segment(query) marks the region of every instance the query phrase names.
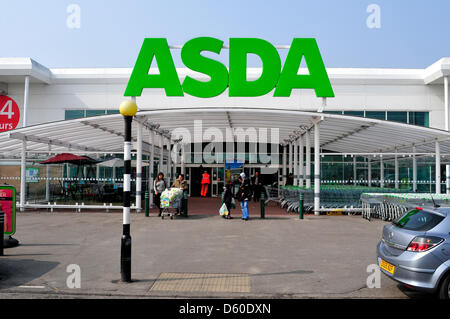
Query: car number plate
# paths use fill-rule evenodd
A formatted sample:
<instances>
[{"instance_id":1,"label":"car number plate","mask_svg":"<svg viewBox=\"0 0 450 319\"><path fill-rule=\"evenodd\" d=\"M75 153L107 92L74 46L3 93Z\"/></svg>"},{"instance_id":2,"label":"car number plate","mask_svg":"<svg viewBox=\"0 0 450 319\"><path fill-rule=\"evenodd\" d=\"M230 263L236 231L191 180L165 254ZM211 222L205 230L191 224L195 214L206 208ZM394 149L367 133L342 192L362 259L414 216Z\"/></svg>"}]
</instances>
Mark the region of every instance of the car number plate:
<instances>
[{"instance_id":1,"label":"car number plate","mask_svg":"<svg viewBox=\"0 0 450 319\"><path fill-rule=\"evenodd\" d=\"M395 268L395 266L387 262L382 259L381 259L380 263L380 267L385 270L391 274L394 274Z\"/></svg>"}]
</instances>

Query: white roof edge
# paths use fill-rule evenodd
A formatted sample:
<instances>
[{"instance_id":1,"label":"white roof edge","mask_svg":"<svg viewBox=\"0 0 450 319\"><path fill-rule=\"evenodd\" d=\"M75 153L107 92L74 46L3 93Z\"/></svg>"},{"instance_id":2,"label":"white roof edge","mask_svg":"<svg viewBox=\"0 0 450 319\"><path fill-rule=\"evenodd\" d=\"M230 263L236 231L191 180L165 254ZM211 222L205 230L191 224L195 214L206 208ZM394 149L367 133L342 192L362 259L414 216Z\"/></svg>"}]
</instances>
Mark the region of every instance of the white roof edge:
<instances>
[{"instance_id":1,"label":"white roof edge","mask_svg":"<svg viewBox=\"0 0 450 319\"><path fill-rule=\"evenodd\" d=\"M29 57L25 58L15 57L10 58L0 58L0 75L9 75L30 76L34 78L47 84L51 82L52 74L50 70L41 64L30 58Z\"/></svg>"},{"instance_id":2,"label":"white roof edge","mask_svg":"<svg viewBox=\"0 0 450 319\"><path fill-rule=\"evenodd\" d=\"M444 76L450 76L450 58L446 57L444 57L439 60L428 67L424 70L424 80L425 84L430 84L438 80Z\"/></svg>"},{"instance_id":3,"label":"white roof edge","mask_svg":"<svg viewBox=\"0 0 450 319\"><path fill-rule=\"evenodd\" d=\"M380 83L386 81L419 84L424 84L423 75L424 69L397 69L341 68L327 68L327 72L332 82L347 82L362 81L366 83ZM117 82L126 83L131 75L132 68L56 68L51 70L53 83L63 83L83 81L96 81ZM191 70L187 68L177 68L178 74L181 80L188 75L200 80L206 80L210 78L203 74ZM256 79L261 73L261 68L248 68L249 79Z\"/></svg>"},{"instance_id":4,"label":"white roof edge","mask_svg":"<svg viewBox=\"0 0 450 319\"><path fill-rule=\"evenodd\" d=\"M127 82L133 68L48 68L42 65L30 58L0 58L0 75L29 75L37 79L46 83L57 82L71 82L95 80L103 80L107 82ZM360 81L378 83L384 81L391 81L408 83L431 84L446 75L450 75L450 58L444 57L439 60L428 67L424 69L384 68L326 68L331 81ZM209 78L203 75L186 68L176 68L181 79L189 75L199 79ZM261 72L261 68L249 68L248 71L251 79L252 75L256 78Z\"/></svg>"}]
</instances>

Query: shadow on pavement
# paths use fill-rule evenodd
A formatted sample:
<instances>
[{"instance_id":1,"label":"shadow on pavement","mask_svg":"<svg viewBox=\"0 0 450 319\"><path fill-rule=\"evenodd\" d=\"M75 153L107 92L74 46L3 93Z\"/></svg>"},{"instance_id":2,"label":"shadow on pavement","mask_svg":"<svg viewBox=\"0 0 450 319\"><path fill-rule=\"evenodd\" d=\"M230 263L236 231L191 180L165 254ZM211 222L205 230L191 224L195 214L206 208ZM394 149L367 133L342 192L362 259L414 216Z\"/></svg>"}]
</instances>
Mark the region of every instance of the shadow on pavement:
<instances>
[{"instance_id":1,"label":"shadow on pavement","mask_svg":"<svg viewBox=\"0 0 450 319\"><path fill-rule=\"evenodd\" d=\"M399 290L403 293L408 297L412 299L436 299L437 297L435 294L422 292L421 291L417 291L410 289L407 287L401 284L398 284L397 286Z\"/></svg>"},{"instance_id":2,"label":"shadow on pavement","mask_svg":"<svg viewBox=\"0 0 450 319\"><path fill-rule=\"evenodd\" d=\"M174 219L181 220L188 220L210 218L213 216L209 215L202 215L192 214L194 215L190 215L187 217L176 216ZM169 220L171 219L168 217L163 218Z\"/></svg>"},{"instance_id":3,"label":"shadow on pavement","mask_svg":"<svg viewBox=\"0 0 450 319\"><path fill-rule=\"evenodd\" d=\"M35 279L40 277L47 273L60 264L58 262L40 261L32 259L8 259L8 256L0 257L0 289L5 289L22 285L29 283Z\"/></svg>"}]
</instances>

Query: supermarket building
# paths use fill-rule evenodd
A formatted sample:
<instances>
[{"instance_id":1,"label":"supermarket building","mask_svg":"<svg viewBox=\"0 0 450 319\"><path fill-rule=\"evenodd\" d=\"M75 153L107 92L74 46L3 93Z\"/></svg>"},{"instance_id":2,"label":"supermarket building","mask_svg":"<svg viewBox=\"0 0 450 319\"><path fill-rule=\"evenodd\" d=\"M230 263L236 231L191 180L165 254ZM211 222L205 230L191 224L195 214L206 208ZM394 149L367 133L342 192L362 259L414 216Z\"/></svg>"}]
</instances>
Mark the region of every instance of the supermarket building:
<instances>
[{"instance_id":1,"label":"supermarket building","mask_svg":"<svg viewBox=\"0 0 450 319\"><path fill-rule=\"evenodd\" d=\"M293 90L290 97L274 97L272 92L260 97L229 97L226 91L216 97L205 99L189 96L167 97L163 89L146 89L136 100L140 111L135 119L133 151L136 157L136 194L138 199L153 177L149 172L164 171L169 179L173 180L178 172L184 172L189 182L191 196L195 196L196 176L207 169L213 178L209 196L218 196L226 179L227 163L231 163L251 175L268 167L276 168L267 179L284 184L290 172L294 176L294 184L310 186L315 182L316 190L321 183L355 183L399 188L408 185L419 191L441 192L445 187L445 166L450 154L448 83L450 72L450 58L442 58L424 69L326 68L335 94L334 98L317 98L313 90ZM17 183L18 188L24 187L26 181L13 180L25 172L24 167L39 166L39 162L53 154L60 152L87 154L95 158L121 155L123 122L118 112L132 69L128 68L48 68L29 58L0 58L0 95L7 95L16 101L20 109L21 118L19 126L13 131L0 133L0 182ZM213 161L194 153L212 140L204 139L204 131L216 126L219 130L245 128L277 128L278 141L268 142L278 146L270 151L278 159L269 165L249 156L253 140L245 139L245 154L240 158L215 151ZM99 168L90 176L94 179L115 179L121 174L120 168ZM41 168L39 172L41 189L47 201L49 194L48 169ZM174 137L170 133L181 127L186 128L193 136L191 141ZM187 75L202 80L201 75L185 68L176 68L181 82ZM195 126L202 121L203 138L200 148L195 148ZM68 166L54 174L66 179L74 177L75 171ZM256 79L262 70L252 67L248 72L249 79ZM179 162L169 155L180 151L183 159ZM222 142L237 142L235 135L230 138L224 137ZM21 205L25 205L26 198L21 196ZM313 164L319 161L321 165L317 168ZM187 142L191 146L186 154Z\"/></svg>"}]
</instances>

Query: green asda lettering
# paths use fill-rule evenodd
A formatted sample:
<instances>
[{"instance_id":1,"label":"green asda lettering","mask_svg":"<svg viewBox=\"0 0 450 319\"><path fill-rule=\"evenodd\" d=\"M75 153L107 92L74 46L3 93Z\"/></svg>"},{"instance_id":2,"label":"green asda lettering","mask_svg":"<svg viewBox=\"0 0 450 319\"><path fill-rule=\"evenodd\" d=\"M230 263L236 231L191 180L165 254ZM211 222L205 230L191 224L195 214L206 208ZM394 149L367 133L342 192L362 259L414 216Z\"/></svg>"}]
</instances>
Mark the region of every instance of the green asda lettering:
<instances>
[{"instance_id":1,"label":"green asda lettering","mask_svg":"<svg viewBox=\"0 0 450 319\"><path fill-rule=\"evenodd\" d=\"M277 97L289 97L293 89L314 89L317 97L335 97L316 41L312 38L294 38L289 50L283 67L277 49L267 41L255 38L229 38L229 69L219 61L203 56L202 52L207 51L220 54L223 47L223 41L210 37L197 37L185 43L181 51L181 58L185 66L194 71L205 74L209 77L209 81L201 81L187 76L181 84L174 64L167 40L163 38L145 38L124 95L129 96L141 96L143 88L163 88L167 96L181 96L185 93L192 96L204 98L214 97L221 94L229 87L228 93L230 97L254 97L264 95L275 89L273 95ZM247 54L256 54L262 62L262 72L259 78L251 81L247 80ZM305 59L309 74L298 74L302 59ZM159 74L148 74L153 60L157 63Z\"/></svg>"}]
</instances>

